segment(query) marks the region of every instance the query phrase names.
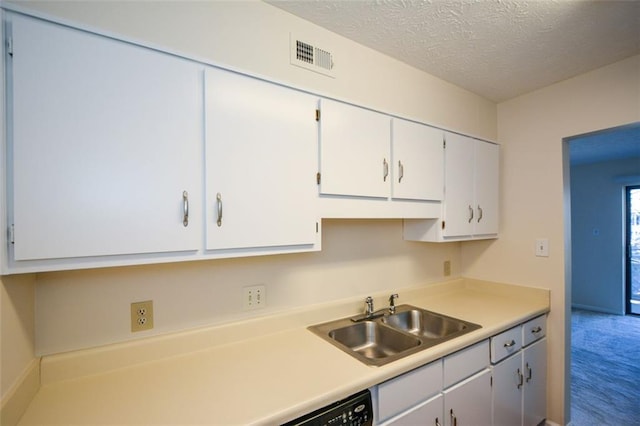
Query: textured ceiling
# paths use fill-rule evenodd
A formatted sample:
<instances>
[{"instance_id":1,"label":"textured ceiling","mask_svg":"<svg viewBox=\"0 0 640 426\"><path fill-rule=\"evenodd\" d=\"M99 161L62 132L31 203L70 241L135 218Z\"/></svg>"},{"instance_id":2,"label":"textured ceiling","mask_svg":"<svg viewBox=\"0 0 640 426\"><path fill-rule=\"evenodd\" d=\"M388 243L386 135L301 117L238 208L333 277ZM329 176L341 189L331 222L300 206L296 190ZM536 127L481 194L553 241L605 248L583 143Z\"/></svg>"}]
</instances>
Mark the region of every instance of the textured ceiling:
<instances>
[{"instance_id":1,"label":"textured ceiling","mask_svg":"<svg viewBox=\"0 0 640 426\"><path fill-rule=\"evenodd\" d=\"M264 0L275 6L327 29L496 102L500 102L595 69L640 53L640 0L354 0ZM570 144L571 163L575 165L640 156L640 125L575 138Z\"/></svg>"},{"instance_id":2,"label":"textured ceiling","mask_svg":"<svg viewBox=\"0 0 640 426\"><path fill-rule=\"evenodd\" d=\"M494 101L500 102L640 53L640 0L423 0L267 0L268 3L348 38Z\"/></svg>"}]
</instances>

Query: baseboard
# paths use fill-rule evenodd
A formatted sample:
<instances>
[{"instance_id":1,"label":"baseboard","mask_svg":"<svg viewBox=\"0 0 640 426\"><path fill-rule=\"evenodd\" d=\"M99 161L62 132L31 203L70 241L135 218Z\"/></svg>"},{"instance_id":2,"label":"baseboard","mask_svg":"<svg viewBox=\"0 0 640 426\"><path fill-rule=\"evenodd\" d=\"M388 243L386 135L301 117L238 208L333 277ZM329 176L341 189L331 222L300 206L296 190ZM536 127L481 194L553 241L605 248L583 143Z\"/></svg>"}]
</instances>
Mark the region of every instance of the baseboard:
<instances>
[{"instance_id":1,"label":"baseboard","mask_svg":"<svg viewBox=\"0 0 640 426\"><path fill-rule=\"evenodd\" d=\"M617 311L612 309L608 309L597 306L586 305L580 304L572 304L572 309L579 309L584 310L604 313L616 315L624 315L624 312Z\"/></svg>"},{"instance_id":2,"label":"baseboard","mask_svg":"<svg viewBox=\"0 0 640 426\"><path fill-rule=\"evenodd\" d=\"M3 426L16 426L40 387L40 359L38 358L33 360L13 386L2 400L0 406L0 424Z\"/></svg>"}]
</instances>

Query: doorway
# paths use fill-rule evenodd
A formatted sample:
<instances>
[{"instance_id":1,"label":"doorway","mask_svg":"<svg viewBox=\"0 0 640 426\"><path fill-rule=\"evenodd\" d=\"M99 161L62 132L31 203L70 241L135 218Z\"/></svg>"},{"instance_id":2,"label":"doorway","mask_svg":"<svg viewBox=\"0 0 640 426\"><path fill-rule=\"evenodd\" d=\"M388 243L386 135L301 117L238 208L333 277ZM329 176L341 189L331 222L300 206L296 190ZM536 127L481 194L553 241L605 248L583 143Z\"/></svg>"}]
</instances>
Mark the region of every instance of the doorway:
<instances>
[{"instance_id":1,"label":"doorway","mask_svg":"<svg viewBox=\"0 0 640 426\"><path fill-rule=\"evenodd\" d=\"M626 269L626 293L627 297L626 304L626 314L640 315L640 186L626 186Z\"/></svg>"}]
</instances>

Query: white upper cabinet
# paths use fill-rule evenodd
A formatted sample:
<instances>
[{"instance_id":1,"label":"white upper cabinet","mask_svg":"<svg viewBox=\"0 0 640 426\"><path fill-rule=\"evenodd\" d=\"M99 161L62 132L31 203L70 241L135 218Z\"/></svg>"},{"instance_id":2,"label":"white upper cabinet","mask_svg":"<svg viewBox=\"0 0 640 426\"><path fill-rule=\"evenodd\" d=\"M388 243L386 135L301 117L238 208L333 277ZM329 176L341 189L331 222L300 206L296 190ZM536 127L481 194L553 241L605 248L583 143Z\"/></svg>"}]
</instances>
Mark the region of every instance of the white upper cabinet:
<instances>
[{"instance_id":1,"label":"white upper cabinet","mask_svg":"<svg viewBox=\"0 0 640 426\"><path fill-rule=\"evenodd\" d=\"M283 246L313 246L318 236L318 222L316 210L317 123L314 117L318 98L280 86L220 69L207 68L205 72L206 196L206 250L217 250Z\"/></svg>"},{"instance_id":2,"label":"white upper cabinet","mask_svg":"<svg viewBox=\"0 0 640 426\"><path fill-rule=\"evenodd\" d=\"M14 242L12 246L14 261L76 257L186 251L197 250L201 244L201 211L202 79L200 68L193 63L129 44L18 15L12 15L10 28L14 54L8 57L9 170L8 225L13 225Z\"/></svg>"},{"instance_id":3,"label":"white upper cabinet","mask_svg":"<svg viewBox=\"0 0 640 426\"><path fill-rule=\"evenodd\" d=\"M466 136L451 133L447 133L446 138L445 161L445 179L446 193L443 219L445 223L443 227L443 237L484 235L489 234L497 234L498 220L498 191L499 149L497 145L473 139Z\"/></svg>"},{"instance_id":4,"label":"white upper cabinet","mask_svg":"<svg viewBox=\"0 0 640 426\"><path fill-rule=\"evenodd\" d=\"M392 127L392 159L393 165L392 174L393 178L392 197L396 199L425 200L441 201L443 197L444 150L443 145L444 131L411 121L393 118Z\"/></svg>"},{"instance_id":5,"label":"white upper cabinet","mask_svg":"<svg viewBox=\"0 0 640 426\"><path fill-rule=\"evenodd\" d=\"M321 99L320 104L320 171L321 175L320 194L386 198L389 197L391 185L390 117L373 111L347 104L326 99Z\"/></svg>"},{"instance_id":6,"label":"white upper cabinet","mask_svg":"<svg viewBox=\"0 0 640 426\"><path fill-rule=\"evenodd\" d=\"M404 238L408 240L440 242L488 238L497 238L499 226L498 218L499 208L499 145L478 140L462 135L447 132L445 135L446 145L444 152L444 180L445 192L440 219L423 221L407 220L404 224Z\"/></svg>"}]
</instances>

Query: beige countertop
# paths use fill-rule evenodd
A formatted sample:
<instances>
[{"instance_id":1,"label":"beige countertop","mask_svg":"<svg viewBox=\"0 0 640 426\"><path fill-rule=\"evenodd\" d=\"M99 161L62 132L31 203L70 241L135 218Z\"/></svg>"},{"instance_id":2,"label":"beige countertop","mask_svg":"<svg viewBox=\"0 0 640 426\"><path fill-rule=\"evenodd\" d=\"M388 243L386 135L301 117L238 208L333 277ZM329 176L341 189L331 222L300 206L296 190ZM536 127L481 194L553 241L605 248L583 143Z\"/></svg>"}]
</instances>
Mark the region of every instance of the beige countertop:
<instances>
[{"instance_id":1,"label":"beige countertop","mask_svg":"<svg viewBox=\"0 0 640 426\"><path fill-rule=\"evenodd\" d=\"M341 301L236 323L43 358L41 368L41 387L20 421L20 425L45 424L218 424L222 425L277 424L297 417L498 333L549 310L549 290L463 279L399 290L401 302L480 324L481 329L381 367L367 366L307 330L306 326L360 313L362 300ZM373 295L379 307L388 295Z\"/></svg>"}]
</instances>

